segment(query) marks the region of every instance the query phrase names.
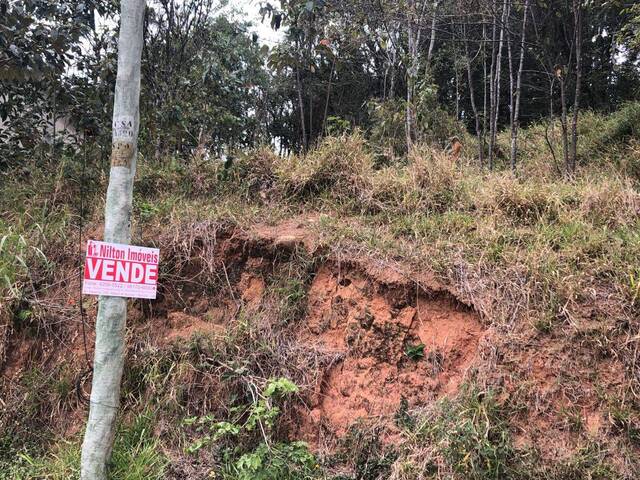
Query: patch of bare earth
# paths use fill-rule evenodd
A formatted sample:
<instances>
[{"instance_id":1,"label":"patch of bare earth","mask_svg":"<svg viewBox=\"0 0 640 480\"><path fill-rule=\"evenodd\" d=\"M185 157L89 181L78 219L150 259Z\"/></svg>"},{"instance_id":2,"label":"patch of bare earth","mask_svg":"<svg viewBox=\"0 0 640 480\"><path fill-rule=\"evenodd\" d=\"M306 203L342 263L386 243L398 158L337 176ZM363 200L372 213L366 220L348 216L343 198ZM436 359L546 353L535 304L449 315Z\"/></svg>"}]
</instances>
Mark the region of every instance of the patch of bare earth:
<instances>
[{"instance_id":1,"label":"patch of bare earth","mask_svg":"<svg viewBox=\"0 0 640 480\"><path fill-rule=\"evenodd\" d=\"M308 292L308 313L301 331L301 341L311 348L329 351L344 359L329 369L308 399L309 414L302 416L300 430L301 437L313 445L324 442L324 435L342 437L353 423L362 420L381 421L392 425L394 415L404 398L409 407L428 404L443 395L455 393L463 380L466 371L475 359L483 328L476 314L444 291L430 291L390 270L381 272L380 278L359 264L339 264L330 261L319 269ZM410 358L406 350L412 347L420 350L422 345L422 352Z\"/></svg>"},{"instance_id":2,"label":"patch of bare earth","mask_svg":"<svg viewBox=\"0 0 640 480\"><path fill-rule=\"evenodd\" d=\"M603 351L600 358L594 359L594 349L586 342L594 336L582 336L582 342L569 343L566 337L542 334L523 321L514 326L487 325L472 308L428 274L399 263L322 248L317 238L318 216L309 216L272 224L255 225L243 230L235 227L200 224L191 226L191 237L185 240L180 232L168 232L158 238L166 261L165 281L156 302L132 302L129 317L131 335L149 338L149 344L161 349L199 334L222 337L241 310L265 313L270 307L274 274L282 275L300 251L312 259L302 313L288 328L297 350L324 358L323 362L300 362L314 372L305 372L302 400L289 420L289 438L306 440L316 450L331 449L355 422L365 421L383 425L383 443L392 443L398 438L394 418L400 408L426 407L444 396L454 397L473 371L473 381L499 392L501 403L519 407L509 420L516 448L537 448L544 458L568 458L577 447L582 434L594 439L611 433L613 424L604 392L625 399L624 367L620 359ZM84 343L78 322L62 323L58 335L65 340L56 346L21 337L18 331L11 337L4 367L0 372L5 383L36 364L64 363L83 371ZM76 402L64 410L76 428L85 421L84 407ZM89 357L92 353L95 301L87 299ZM60 295L60 305L67 305L79 286L69 283L70 291ZM217 389L209 385L203 407L222 400L208 395Z\"/></svg>"}]
</instances>

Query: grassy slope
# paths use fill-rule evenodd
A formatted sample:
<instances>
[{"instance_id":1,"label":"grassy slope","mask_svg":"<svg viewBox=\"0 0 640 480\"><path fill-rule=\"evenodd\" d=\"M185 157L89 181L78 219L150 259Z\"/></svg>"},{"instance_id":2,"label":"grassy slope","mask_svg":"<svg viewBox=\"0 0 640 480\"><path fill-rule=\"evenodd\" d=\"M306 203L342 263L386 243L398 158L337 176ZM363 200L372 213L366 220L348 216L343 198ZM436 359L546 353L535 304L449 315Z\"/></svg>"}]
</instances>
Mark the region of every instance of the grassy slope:
<instances>
[{"instance_id":1,"label":"grassy slope","mask_svg":"<svg viewBox=\"0 0 640 480\"><path fill-rule=\"evenodd\" d=\"M357 478L633 478L640 438L638 353L640 266L640 196L637 189L640 154L636 129L639 106L633 105L609 119L585 114L581 147L582 168L576 180L559 179L544 140L544 128L535 126L523 133L521 179L499 171L491 174L471 166L468 158L458 167L426 147L413 153L407 164L380 168L360 135L328 139L306 157L277 158L265 150L245 155L226 171L218 164L185 165L170 160L160 168L142 163L135 200L137 222L134 236L188 227L197 221L216 220L244 226L265 218L272 222L305 212L320 213L319 235L329 251L355 251L375 257L392 258L434 272L477 309L491 330L496 357L472 375L471 384L457 397L420 412L405 412L405 441L391 453L375 442L375 432L363 428L346 440L345 451L358 451L354 458L326 458L326 476L342 461ZM55 319L69 314L63 309L52 311L42 299L59 266L73 262L78 187L68 180L81 174L76 158L66 158L54 168L32 173L2 186L0 273L4 283L0 313L0 341L11 330L56 337ZM15 452L29 446L18 437L2 440L2 456L11 478L67 478L77 463L77 443L63 444L44 455L38 444L17 458ZM29 415L49 429L42 417L63 414L74 401L63 371L47 375L34 369L34 377L12 386L12 393L28 390L47 392L29 397ZM136 438L147 455L127 456L131 445L119 451L120 478L150 478L165 462L148 430ZM141 382L134 381L132 412L160 408L161 402L151 404L143 391L155 391L153 370L134 363L132 371L142 367ZM554 377L553 393L545 397L525 366L539 356ZM553 456L543 448L550 431L571 447L564 457ZM599 434L591 436L582 411L588 407L605 420ZM98 169L89 168L89 199L96 200L104 186ZM194 364L189 345L170 356L177 365ZM100 200L93 202L91 229L99 224ZM520 439L523 430L539 430L543 440ZM610 365L619 370L617 378L609 378L598 365ZM149 354L159 366L168 359L142 350L139 357ZM292 296L286 288L277 287L274 295ZM136 462L148 462L138 468L149 471L136 475ZM244 333L236 332L232 339L239 340Z\"/></svg>"}]
</instances>

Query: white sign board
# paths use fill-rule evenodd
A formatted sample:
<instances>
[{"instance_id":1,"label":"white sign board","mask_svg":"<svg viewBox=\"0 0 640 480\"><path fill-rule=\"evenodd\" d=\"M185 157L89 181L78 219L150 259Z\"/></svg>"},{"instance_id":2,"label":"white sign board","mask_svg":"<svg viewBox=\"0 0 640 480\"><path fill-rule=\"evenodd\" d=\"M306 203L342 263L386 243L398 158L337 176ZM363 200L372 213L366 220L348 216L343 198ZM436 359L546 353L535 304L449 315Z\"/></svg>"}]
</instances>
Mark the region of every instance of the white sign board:
<instances>
[{"instance_id":1,"label":"white sign board","mask_svg":"<svg viewBox=\"0 0 640 480\"><path fill-rule=\"evenodd\" d=\"M156 297L159 260L159 249L111 243L89 240L87 246L82 294L136 298L155 299Z\"/></svg>"}]
</instances>

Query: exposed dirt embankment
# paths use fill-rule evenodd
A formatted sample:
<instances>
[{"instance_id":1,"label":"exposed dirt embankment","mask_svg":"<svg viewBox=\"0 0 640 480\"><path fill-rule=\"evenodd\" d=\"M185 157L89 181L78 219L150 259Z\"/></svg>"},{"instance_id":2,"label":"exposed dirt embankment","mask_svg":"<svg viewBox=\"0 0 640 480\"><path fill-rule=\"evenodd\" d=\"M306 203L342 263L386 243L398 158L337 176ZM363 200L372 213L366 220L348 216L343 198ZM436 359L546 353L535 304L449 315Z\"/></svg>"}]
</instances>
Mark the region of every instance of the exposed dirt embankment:
<instances>
[{"instance_id":1,"label":"exposed dirt embankment","mask_svg":"<svg viewBox=\"0 0 640 480\"><path fill-rule=\"evenodd\" d=\"M598 314L568 317L571 322L551 330L519 319L509 325L486 317L482 296L470 295L483 316L456 293L464 284L443 285L430 274L400 260L370 254L363 245L331 243L322 232L323 222L319 216L306 216L273 224L240 226L209 221L166 227L145 234L137 243L161 247L160 293L156 301L132 301L129 307L126 368L123 383L123 411L132 414L151 408L156 416L156 434L168 452L190 468L211 468L183 458L184 437L200 435L183 427L184 418L205 416L220 421L247 422L247 409L272 378L289 378L301 390L282 404L277 424L269 426L272 441L306 440L320 457L343 455L359 431L376 438L378 452L410 443L421 419L440 418L441 429L453 421L437 401L448 396L471 418L462 419L468 434L495 443L496 437L528 459L531 452L550 465L564 465L594 442L610 445L613 459L618 445L636 453L639 440L634 393L625 375L625 358L614 342L625 340L624 322L613 328ZM77 303L79 287L75 257L69 253L56 269L51 284L36 301L24 305L13 321L5 362L0 367L0 431L7 431L14 450L29 442L41 442L35 433L45 430L51 437L78 438L86 418L86 405L74 394L77 379L88 394L84 343ZM474 425L480 414L459 402L473 402L484 412L484 397L496 404L500 415L480 421L487 430L501 428L495 438ZM97 299L85 298L88 357L92 359ZM256 437L245 440L251 449L263 436L255 430ZM483 440L463 438L473 451ZM91 238L101 238L100 229L92 229ZM206 478L189 473L175 478Z\"/></svg>"},{"instance_id":2,"label":"exposed dirt embankment","mask_svg":"<svg viewBox=\"0 0 640 480\"><path fill-rule=\"evenodd\" d=\"M301 330L302 341L339 354L342 359L328 370L309 399L310 414L302 420L302 430L306 439L315 445L325 432L342 436L350 425L359 419L391 420L404 399L410 407L428 404L441 395L456 392L467 370L473 362L483 330L477 315L447 292L433 289L392 270L391 265L384 269L356 262L342 263L330 261L320 267L309 289L307 314Z\"/></svg>"},{"instance_id":3,"label":"exposed dirt embankment","mask_svg":"<svg viewBox=\"0 0 640 480\"><path fill-rule=\"evenodd\" d=\"M316 446L344 436L351 424L361 420L381 422L393 429L394 416L403 402L409 407L427 405L443 395L454 395L474 361L484 328L475 312L427 275L404 271L402 265L359 258L347 259L319 250L312 225L318 220L307 218L274 225L260 225L246 232L233 227L202 225L190 229L191 237L186 240L166 234L162 238L163 266L159 299L153 302L133 302L129 317L132 331L128 338L132 344L144 337L156 348L166 349L178 342L187 342L195 335L224 338L230 325L240 317L262 316L275 324L286 321L285 334L300 352L312 352L320 361L302 376L309 380L301 392L299 404L290 418L289 437L303 439ZM55 335L46 340L15 330L3 376L14 377L43 361L80 366L85 352L78 322L58 325ZM92 356L93 322L96 312L95 299L87 299L89 356ZM70 298L56 298L51 301L72 303L77 280L72 278L63 293ZM82 406L75 401L65 409L73 411L76 422L82 424ZM287 302L288 318L283 319L282 301ZM78 431L79 425L65 427L66 433ZM47 351L47 359L39 358L35 351ZM299 272L300 257L304 257L304 273ZM296 289L293 293L285 291L292 283Z\"/></svg>"},{"instance_id":4,"label":"exposed dirt embankment","mask_svg":"<svg viewBox=\"0 0 640 480\"><path fill-rule=\"evenodd\" d=\"M250 311L268 308L268 291L274 275L281 275L295 255L304 255L311 264L303 283L302 307L291 331L298 348L332 360L311 375L316 381L303 392L304 404L298 408L291 437L303 439L316 446L344 435L352 424L362 420L382 422L393 430L394 416L404 401L408 407L425 406L444 395L455 395L467 371L473 364L484 329L477 314L428 274L413 272L397 263L370 259L327 255L318 249L313 230L308 227L318 219L308 218L270 226L261 224L247 232L227 231L217 239L208 267L217 271L224 294L196 300L202 294L196 290L191 291L188 310L200 315L187 316L183 313L167 312L163 336L168 340L189 336L196 332L220 332L240 308ZM196 257L202 257L204 245L199 245ZM191 274L197 274L192 265L185 268Z\"/></svg>"}]
</instances>

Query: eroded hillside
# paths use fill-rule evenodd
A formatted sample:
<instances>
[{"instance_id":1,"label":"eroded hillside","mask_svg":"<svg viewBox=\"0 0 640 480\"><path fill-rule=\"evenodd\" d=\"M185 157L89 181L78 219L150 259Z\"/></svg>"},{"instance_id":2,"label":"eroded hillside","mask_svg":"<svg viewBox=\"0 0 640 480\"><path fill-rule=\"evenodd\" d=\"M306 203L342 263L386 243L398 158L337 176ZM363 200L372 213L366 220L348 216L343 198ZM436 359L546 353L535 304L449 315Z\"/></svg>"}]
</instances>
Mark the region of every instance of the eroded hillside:
<instances>
[{"instance_id":1,"label":"eroded hillside","mask_svg":"<svg viewBox=\"0 0 640 480\"><path fill-rule=\"evenodd\" d=\"M571 181L546 176L521 181L507 174L486 174L432 152L416 153L407 165L378 167L360 136L331 139L306 157L281 158L262 150L242 158L230 168L215 164L204 167L141 171L135 205L134 243L161 248L160 290L158 300L130 302L121 425L114 457L113 478L256 478L257 473L290 479L634 478L639 470L638 276L640 199L631 176L585 174ZM100 207L92 212L80 243L72 216L76 191L60 190L55 208L30 190L30 184L46 181L36 172L10 190L13 222L4 241L2 262L13 286L3 298L1 456L5 478L72 478L77 473L78 445L86 417L96 300L84 297L86 343L79 313L80 246L87 238L101 238ZM26 220L21 208L36 212L45 207L41 221Z\"/></svg>"}]
</instances>

